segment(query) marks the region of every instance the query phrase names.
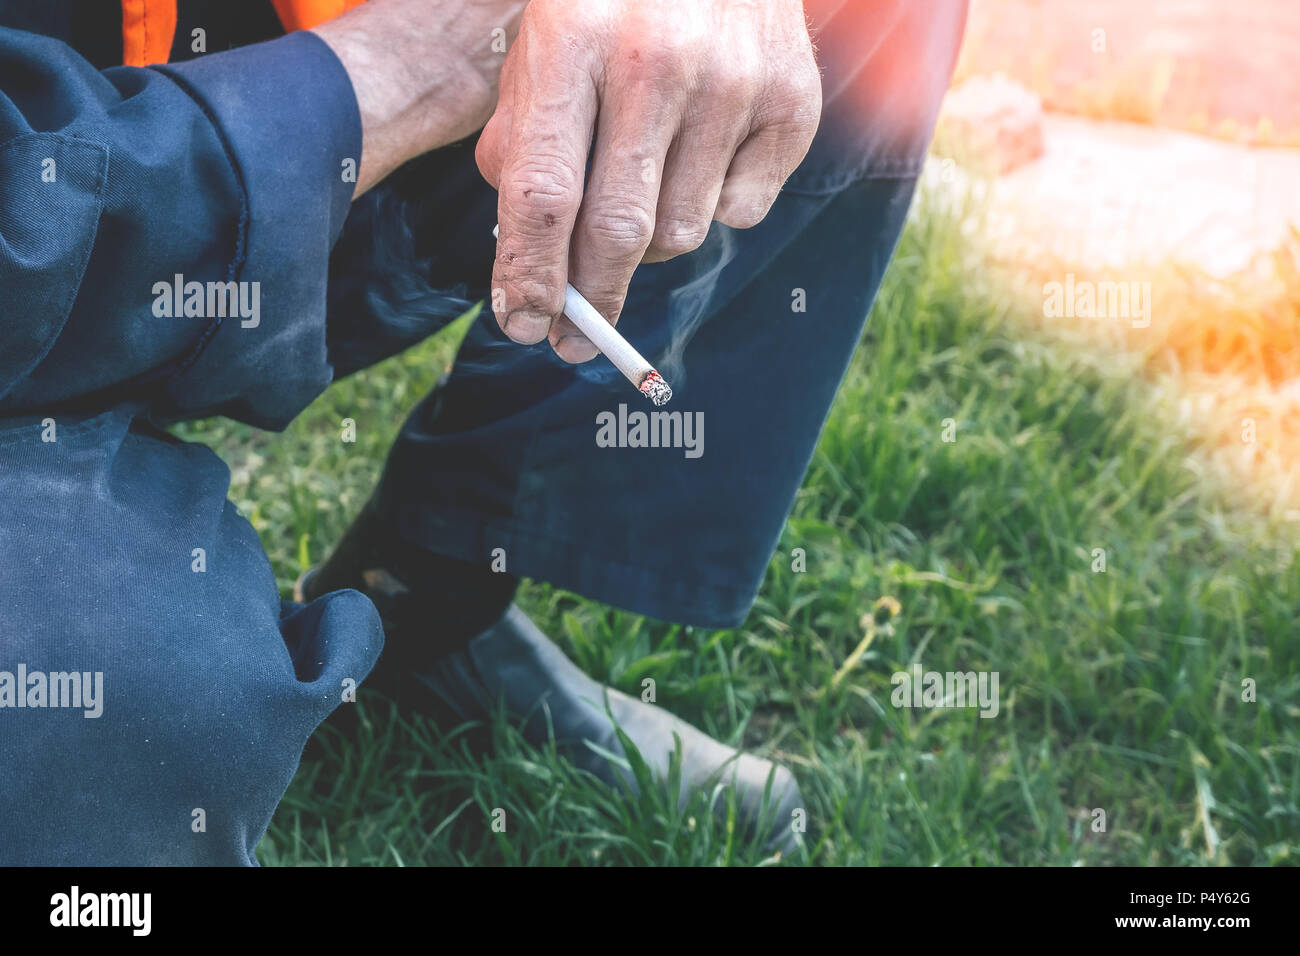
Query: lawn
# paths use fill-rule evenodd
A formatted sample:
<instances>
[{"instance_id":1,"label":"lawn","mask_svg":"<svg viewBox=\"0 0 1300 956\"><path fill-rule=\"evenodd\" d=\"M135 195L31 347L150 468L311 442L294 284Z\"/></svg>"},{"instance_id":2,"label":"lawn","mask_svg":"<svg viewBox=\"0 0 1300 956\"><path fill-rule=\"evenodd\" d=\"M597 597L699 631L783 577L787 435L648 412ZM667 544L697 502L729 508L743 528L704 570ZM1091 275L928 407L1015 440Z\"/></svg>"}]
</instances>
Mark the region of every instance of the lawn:
<instances>
[{"instance_id":1,"label":"lawn","mask_svg":"<svg viewBox=\"0 0 1300 956\"><path fill-rule=\"evenodd\" d=\"M713 633L640 618L531 582L519 600L592 675L639 697L644 677L655 679L657 702L726 741L746 743L794 769L808 806L804 850L784 864L1268 864L1300 861L1300 669L1296 647L1300 572L1295 534L1261 516L1249 488L1215 488L1199 464L1206 450L1179 428L1138 372L1139 361L1045 331L987 270L980 247L958 228L959 210L920 197L752 613L740 629ZM524 741L505 722L441 732L421 718L399 718L383 701L367 708L356 742L328 727L318 735L257 853L264 865L751 864L774 863L730 821L727 793L702 794L682 812L655 787L630 801ZM217 420L182 426L177 433L210 444L232 465L232 499L258 530L286 595L301 569L321 560L369 492L405 413L446 369L456 344L456 329L328 390L281 436ZM891 675L917 663L927 671L998 671L1001 707L987 720L974 709L893 707ZM902 612L851 662L864 637L864 616L882 596L896 599ZM356 420L356 443L340 441L342 419ZM806 572L792 570L794 548L805 550ZM505 809L505 832L492 829L495 809Z\"/></svg>"}]
</instances>

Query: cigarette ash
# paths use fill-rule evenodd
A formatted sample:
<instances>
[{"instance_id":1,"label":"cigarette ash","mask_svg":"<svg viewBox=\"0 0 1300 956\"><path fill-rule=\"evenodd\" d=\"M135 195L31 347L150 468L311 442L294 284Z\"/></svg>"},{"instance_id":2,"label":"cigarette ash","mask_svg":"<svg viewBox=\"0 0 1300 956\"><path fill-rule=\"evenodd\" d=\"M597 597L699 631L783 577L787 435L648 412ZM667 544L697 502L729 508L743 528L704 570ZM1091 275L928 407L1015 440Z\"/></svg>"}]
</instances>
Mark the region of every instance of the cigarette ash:
<instances>
[{"instance_id":1,"label":"cigarette ash","mask_svg":"<svg viewBox=\"0 0 1300 956\"><path fill-rule=\"evenodd\" d=\"M651 370L643 380L638 389L649 398L656 407L665 405L672 398L672 390L656 370Z\"/></svg>"}]
</instances>

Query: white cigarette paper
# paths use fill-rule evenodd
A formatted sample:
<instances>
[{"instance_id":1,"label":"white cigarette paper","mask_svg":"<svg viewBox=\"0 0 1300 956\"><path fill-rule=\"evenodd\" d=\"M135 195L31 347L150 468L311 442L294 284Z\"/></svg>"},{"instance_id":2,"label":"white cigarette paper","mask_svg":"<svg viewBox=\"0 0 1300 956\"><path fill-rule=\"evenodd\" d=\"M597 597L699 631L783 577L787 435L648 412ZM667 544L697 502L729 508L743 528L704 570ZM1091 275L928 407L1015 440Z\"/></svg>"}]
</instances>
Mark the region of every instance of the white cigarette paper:
<instances>
[{"instance_id":1,"label":"white cigarette paper","mask_svg":"<svg viewBox=\"0 0 1300 956\"><path fill-rule=\"evenodd\" d=\"M564 313L598 350L604 354L624 376L657 406L665 404L671 399L672 391L659 373L617 330L602 314L598 312L572 284L566 283ZM494 237L499 237L499 227L494 227Z\"/></svg>"}]
</instances>

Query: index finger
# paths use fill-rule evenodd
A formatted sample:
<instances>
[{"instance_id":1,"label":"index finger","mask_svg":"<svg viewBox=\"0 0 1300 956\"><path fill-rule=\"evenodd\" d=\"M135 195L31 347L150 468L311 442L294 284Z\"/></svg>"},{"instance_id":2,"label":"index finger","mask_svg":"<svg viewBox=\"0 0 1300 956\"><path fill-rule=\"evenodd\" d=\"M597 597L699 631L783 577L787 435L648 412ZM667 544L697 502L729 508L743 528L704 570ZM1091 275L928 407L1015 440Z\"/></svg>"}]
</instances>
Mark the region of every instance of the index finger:
<instances>
[{"instance_id":1,"label":"index finger","mask_svg":"<svg viewBox=\"0 0 1300 956\"><path fill-rule=\"evenodd\" d=\"M521 49L513 88L519 93L510 105L510 119L499 183L498 216L500 232L493 272L493 307L502 330L517 343L532 344L545 339L554 318L562 313L568 274L570 241L583 195L584 174L597 112L597 96L589 74L580 64L532 63L527 49Z\"/></svg>"}]
</instances>

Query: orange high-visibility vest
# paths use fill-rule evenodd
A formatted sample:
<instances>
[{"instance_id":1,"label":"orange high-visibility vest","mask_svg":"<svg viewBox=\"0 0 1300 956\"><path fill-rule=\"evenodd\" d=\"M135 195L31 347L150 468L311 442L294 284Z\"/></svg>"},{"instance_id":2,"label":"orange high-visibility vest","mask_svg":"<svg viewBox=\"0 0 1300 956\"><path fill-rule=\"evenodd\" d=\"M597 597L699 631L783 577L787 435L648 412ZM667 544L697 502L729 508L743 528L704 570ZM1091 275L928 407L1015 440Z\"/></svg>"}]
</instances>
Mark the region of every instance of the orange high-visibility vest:
<instances>
[{"instance_id":1,"label":"orange high-visibility vest","mask_svg":"<svg viewBox=\"0 0 1300 956\"><path fill-rule=\"evenodd\" d=\"M123 40L123 63L130 66L144 66L168 62L177 23L177 0L121 0ZM310 28L334 18L366 0L270 0L286 32Z\"/></svg>"}]
</instances>

